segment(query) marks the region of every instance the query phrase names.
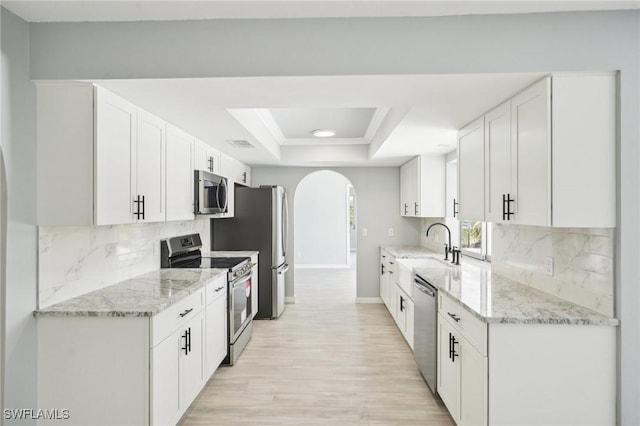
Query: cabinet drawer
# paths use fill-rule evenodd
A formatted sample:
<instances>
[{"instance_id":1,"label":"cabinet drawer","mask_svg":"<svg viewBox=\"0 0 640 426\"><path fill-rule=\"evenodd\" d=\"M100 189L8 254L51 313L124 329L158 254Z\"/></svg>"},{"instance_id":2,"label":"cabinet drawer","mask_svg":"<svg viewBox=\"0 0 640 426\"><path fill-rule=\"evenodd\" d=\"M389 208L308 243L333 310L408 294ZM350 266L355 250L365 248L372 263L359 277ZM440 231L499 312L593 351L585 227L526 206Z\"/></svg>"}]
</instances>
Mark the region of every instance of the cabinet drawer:
<instances>
[{"instance_id":1,"label":"cabinet drawer","mask_svg":"<svg viewBox=\"0 0 640 426\"><path fill-rule=\"evenodd\" d=\"M487 356L487 324L479 319L448 297L439 292L439 304L438 308L443 317L449 321L453 327L459 331L483 356Z\"/></svg>"},{"instance_id":2,"label":"cabinet drawer","mask_svg":"<svg viewBox=\"0 0 640 426\"><path fill-rule=\"evenodd\" d=\"M202 288L176 303L153 317L151 323L152 333L152 338L151 347L154 347L168 336L179 327L186 323L198 313L204 307L204 288Z\"/></svg>"},{"instance_id":3,"label":"cabinet drawer","mask_svg":"<svg viewBox=\"0 0 640 426\"><path fill-rule=\"evenodd\" d=\"M223 274L207 283L205 289L205 305L208 305L218 298L223 296L227 294L227 285L226 274Z\"/></svg>"}]
</instances>

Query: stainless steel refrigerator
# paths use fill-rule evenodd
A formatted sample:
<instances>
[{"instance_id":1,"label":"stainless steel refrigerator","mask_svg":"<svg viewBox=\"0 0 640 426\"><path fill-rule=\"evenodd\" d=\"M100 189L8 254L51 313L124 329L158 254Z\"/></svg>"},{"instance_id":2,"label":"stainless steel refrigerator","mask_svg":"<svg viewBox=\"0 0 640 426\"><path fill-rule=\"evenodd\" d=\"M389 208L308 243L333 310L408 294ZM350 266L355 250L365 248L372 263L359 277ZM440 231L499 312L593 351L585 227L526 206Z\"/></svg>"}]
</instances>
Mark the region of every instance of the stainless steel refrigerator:
<instances>
[{"instance_id":1,"label":"stainless steel refrigerator","mask_svg":"<svg viewBox=\"0 0 640 426\"><path fill-rule=\"evenodd\" d=\"M285 273L288 269L287 256L287 245L288 215L287 194L282 186L263 186L255 188L235 186L235 212L233 218L211 219L211 238L213 250L259 250L258 287L258 311L255 318L264 319L274 319L281 315L285 307Z\"/></svg>"}]
</instances>

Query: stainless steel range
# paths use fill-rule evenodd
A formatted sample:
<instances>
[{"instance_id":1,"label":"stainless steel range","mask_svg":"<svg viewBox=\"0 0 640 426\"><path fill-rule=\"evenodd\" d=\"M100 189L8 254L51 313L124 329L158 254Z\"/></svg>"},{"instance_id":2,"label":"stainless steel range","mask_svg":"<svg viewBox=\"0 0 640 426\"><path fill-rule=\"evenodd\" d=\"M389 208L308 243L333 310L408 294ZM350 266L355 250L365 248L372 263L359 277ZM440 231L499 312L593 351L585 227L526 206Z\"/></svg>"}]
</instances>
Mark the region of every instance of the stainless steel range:
<instances>
[{"instance_id":1,"label":"stainless steel range","mask_svg":"<svg viewBox=\"0 0 640 426\"><path fill-rule=\"evenodd\" d=\"M161 240L161 268L218 268L227 270L228 300L228 352L223 364L233 365L252 336L252 311L251 307L252 279L252 264L249 257L203 257L201 252L202 244L199 234L193 234Z\"/></svg>"}]
</instances>

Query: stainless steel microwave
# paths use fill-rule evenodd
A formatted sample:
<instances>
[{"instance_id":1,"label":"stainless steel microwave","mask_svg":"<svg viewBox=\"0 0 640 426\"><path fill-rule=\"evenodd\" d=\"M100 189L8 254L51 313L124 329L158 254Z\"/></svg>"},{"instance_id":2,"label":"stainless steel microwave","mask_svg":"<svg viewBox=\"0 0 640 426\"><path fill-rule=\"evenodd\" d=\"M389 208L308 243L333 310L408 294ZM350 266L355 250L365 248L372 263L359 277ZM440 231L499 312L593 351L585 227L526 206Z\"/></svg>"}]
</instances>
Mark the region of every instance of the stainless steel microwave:
<instances>
[{"instance_id":1,"label":"stainless steel microwave","mask_svg":"<svg viewBox=\"0 0 640 426\"><path fill-rule=\"evenodd\" d=\"M222 213L228 212L228 184L227 178L202 170L195 170L194 195L195 215L204 215Z\"/></svg>"}]
</instances>

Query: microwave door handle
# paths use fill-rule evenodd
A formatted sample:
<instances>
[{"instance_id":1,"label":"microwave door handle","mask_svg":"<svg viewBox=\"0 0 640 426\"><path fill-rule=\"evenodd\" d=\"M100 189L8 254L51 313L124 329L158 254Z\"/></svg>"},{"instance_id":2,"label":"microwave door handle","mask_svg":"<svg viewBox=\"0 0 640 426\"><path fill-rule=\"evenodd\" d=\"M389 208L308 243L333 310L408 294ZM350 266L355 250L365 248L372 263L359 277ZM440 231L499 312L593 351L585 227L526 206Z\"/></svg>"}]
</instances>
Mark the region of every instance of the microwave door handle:
<instances>
[{"instance_id":1,"label":"microwave door handle","mask_svg":"<svg viewBox=\"0 0 640 426\"><path fill-rule=\"evenodd\" d=\"M229 195L228 193L227 182L226 178L222 178L221 181L221 186L224 186L224 207L222 208L223 212L227 212L227 208Z\"/></svg>"}]
</instances>

